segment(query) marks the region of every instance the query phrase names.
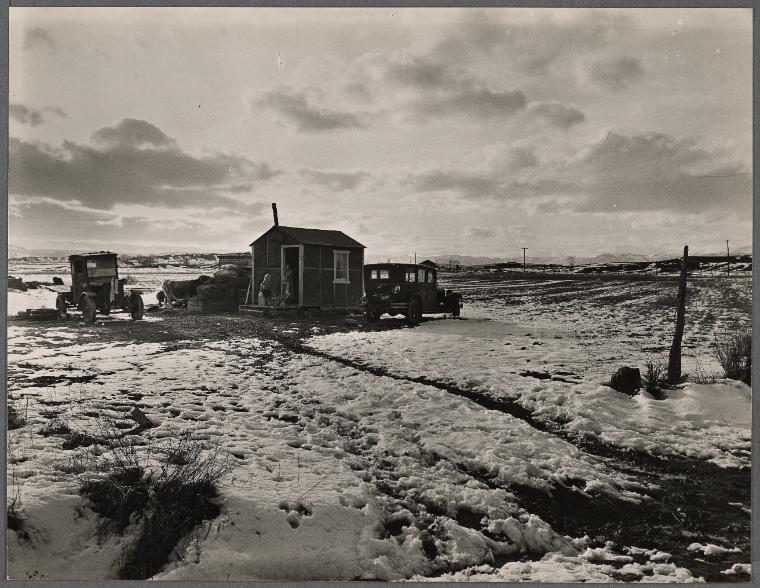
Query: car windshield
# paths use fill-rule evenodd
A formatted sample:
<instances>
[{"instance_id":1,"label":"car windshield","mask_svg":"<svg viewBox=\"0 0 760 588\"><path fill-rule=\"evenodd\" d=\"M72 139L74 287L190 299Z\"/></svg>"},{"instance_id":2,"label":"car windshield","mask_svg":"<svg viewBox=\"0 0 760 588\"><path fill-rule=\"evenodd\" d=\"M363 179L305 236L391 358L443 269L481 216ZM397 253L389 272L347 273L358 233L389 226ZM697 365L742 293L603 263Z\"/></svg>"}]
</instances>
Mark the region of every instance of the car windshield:
<instances>
[{"instance_id":1,"label":"car windshield","mask_svg":"<svg viewBox=\"0 0 760 588\"><path fill-rule=\"evenodd\" d=\"M87 269L116 269L116 261L111 258L92 258L87 260Z\"/></svg>"}]
</instances>

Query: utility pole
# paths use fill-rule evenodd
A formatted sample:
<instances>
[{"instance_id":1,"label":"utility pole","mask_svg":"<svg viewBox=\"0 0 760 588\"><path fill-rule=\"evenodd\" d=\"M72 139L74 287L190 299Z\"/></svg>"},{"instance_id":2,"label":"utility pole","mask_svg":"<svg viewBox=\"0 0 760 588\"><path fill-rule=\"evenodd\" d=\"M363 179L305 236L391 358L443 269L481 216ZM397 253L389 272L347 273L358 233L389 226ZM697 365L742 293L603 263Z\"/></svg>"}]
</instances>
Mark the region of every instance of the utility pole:
<instances>
[{"instance_id":1,"label":"utility pole","mask_svg":"<svg viewBox=\"0 0 760 588\"><path fill-rule=\"evenodd\" d=\"M730 259L729 244L729 240L726 240L727 248L727 277L730 277Z\"/></svg>"},{"instance_id":2,"label":"utility pole","mask_svg":"<svg viewBox=\"0 0 760 588\"><path fill-rule=\"evenodd\" d=\"M526 247L524 247L522 248L523 252L523 258L524 256L523 264L523 268L524 274L526 271Z\"/></svg>"},{"instance_id":3,"label":"utility pole","mask_svg":"<svg viewBox=\"0 0 760 588\"><path fill-rule=\"evenodd\" d=\"M414 252L414 261L415 265L417 263L416 252Z\"/></svg>"}]
</instances>

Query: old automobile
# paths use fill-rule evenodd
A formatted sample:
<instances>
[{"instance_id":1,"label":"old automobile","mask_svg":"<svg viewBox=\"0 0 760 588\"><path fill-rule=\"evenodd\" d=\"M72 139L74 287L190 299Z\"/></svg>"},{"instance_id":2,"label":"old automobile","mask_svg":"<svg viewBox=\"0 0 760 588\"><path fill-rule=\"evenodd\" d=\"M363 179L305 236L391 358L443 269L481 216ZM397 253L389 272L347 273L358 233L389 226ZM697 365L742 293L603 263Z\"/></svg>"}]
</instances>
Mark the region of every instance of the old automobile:
<instances>
[{"instance_id":1,"label":"old automobile","mask_svg":"<svg viewBox=\"0 0 760 588\"><path fill-rule=\"evenodd\" d=\"M117 254L106 251L69 256L72 280L70 292L60 293L56 300L56 308L60 319L66 319L69 307L73 307L82 312L82 319L88 323L94 322L98 312L107 316L113 309L129 312L133 320L140 320L143 315L143 308L142 292L134 289L128 292L124 288L126 279L120 279L118 273Z\"/></svg>"},{"instance_id":2,"label":"old automobile","mask_svg":"<svg viewBox=\"0 0 760 588\"><path fill-rule=\"evenodd\" d=\"M450 313L455 317L459 316L463 298L460 293L445 289L437 284L438 270L431 266L420 264L382 263L364 265L365 303L365 315L370 322L377 322L382 314L403 315L409 324L414 325L420 322L423 314L436 313Z\"/></svg>"}]
</instances>

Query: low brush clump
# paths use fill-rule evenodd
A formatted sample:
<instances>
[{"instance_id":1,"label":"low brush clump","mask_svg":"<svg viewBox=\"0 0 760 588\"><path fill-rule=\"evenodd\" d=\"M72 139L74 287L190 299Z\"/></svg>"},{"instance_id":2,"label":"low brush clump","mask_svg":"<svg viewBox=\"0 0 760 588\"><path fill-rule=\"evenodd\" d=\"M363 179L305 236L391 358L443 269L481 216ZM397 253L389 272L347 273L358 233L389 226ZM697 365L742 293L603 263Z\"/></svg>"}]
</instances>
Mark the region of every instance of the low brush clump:
<instances>
[{"instance_id":1,"label":"low brush clump","mask_svg":"<svg viewBox=\"0 0 760 588\"><path fill-rule=\"evenodd\" d=\"M111 441L111 451L100 456L97 477L83 480L81 492L91 500L94 509L104 520L98 531L104 536L111 533L122 533L131 524L139 525L137 538L124 549L119 567L119 578L127 580L144 580L156 574L173 557L182 558L183 539L201 522L219 516L220 509L216 502L218 481L233 468L227 458L222 458L218 449L206 452L201 442L183 436L157 448L138 447L133 439L125 437Z\"/></svg>"},{"instance_id":2,"label":"low brush clump","mask_svg":"<svg viewBox=\"0 0 760 588\"><path fill-rule=\"evenodd\" d=\"M660 395L663 389L668 387L667 378L667 364L648 359L645 364L645 370L642 379L646 391L656 397Z\"/></svg>"},{"instance_id":3,"label":"low brush clump","mask_svg":"<svg viewBox=\"0 0 760 588\"><path fill-rule=\"evenodd\" d=\"M38 431L38 434L46 437L55 435L62 436L67 435L72 432L66 419L56 417L51 420Z\"/></svg>"},{"instance_id":4,"label":"low brush clump","mask_svg":"<svg viewBox=\"0 0 760 588\"><path fill-rule=\"evenodd\" d=\"M9 402L7 408L8 430L15 430L21 428L27 424L27 420L15 406Z\"/></svg>"},{"instance_id":5,"label":"low brush clump","mask_svg":"<svg viewBox=\"0 0 760 588\"><path fill-rule=\"evenodd\" d=\"M752 343L752 333L750 328L745 328L735 332L725 331L719 334L715 333L714 350L715 356L724 371L724 377L739 380L751 386L751 365Z\"/></svg>"},{"instance_id":6,"label":"low brush clump","mask_svg":"<svg viewBox=\"0 0 760 588\"><path fill-rule=\"evenodd\" d=\"M26 542L31 541L31 537L27 529L26 523L27 519L22 510L20 489L18 489L12 498L7 503L7 526L8 530L15 531L20 542Z\"/></svg>"}]
</instances>

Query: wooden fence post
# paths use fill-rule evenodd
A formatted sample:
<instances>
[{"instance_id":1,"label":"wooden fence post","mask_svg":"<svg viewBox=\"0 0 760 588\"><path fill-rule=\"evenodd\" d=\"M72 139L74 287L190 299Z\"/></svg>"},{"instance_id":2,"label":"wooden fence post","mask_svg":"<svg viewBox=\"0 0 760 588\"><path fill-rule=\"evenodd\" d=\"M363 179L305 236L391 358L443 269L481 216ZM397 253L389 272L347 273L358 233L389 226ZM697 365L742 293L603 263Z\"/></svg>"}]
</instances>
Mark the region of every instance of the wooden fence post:
<instances>
[{"instance_id":1,"label":"wooden fence post","mask_svg":"<svg viewBox=\"0 0 760 588\"><path fill-rule=\"evenodd\" d=\"M680 381L681 375L681 348L685 319L685 310L686 288L688 257L688 246L684 246L684 251L680 278L677 302L676 328L672 345L670 350L668 367L667 380L670 385L676 384Z\"/></svg>"}]
</instances>

